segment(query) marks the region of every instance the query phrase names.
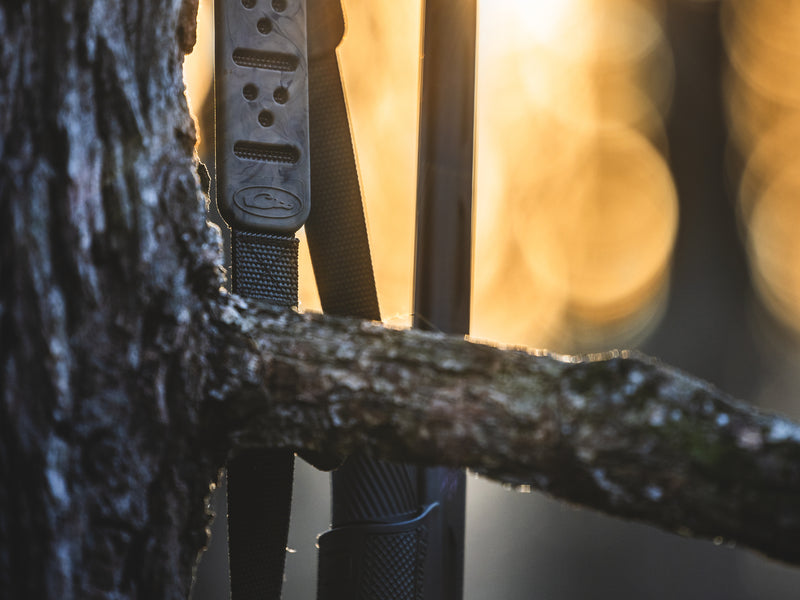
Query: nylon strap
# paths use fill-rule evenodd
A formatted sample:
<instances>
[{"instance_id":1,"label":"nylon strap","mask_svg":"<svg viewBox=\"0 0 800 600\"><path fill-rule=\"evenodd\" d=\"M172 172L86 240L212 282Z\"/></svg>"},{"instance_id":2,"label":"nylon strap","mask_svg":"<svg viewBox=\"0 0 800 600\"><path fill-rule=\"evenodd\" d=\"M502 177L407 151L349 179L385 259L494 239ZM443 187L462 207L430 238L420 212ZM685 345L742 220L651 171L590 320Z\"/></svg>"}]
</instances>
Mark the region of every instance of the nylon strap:
<instances>
[{"instance_id":1,"label":"nylon strap","mask_svg":"<svg viewBox=\"0 0 800 600\"><path fill-rule=\"evenodd\" d=\"M247 297L267 300L279 306L296 306L298 302L298 250L299 240L293 236L254 233L232 230L231 246L232 262L232 288L234 293Z\"/></svg>"},{"instance_id":2,"label":"nylon strap","mask_svg":"<svg viewBox=\"0 0 800 600\"><path fill-rule=\"evenodd\" d=\"M229 563L232 600L278 600L281 594L290 516L293 481L294 453L284 449L253 449L241 453L229 460L227 466L227 484ZM264 299L279 305L292 306L297 305L298 240L292 236L286 236L245 232L233 229L231 242L232 258L232 292L246 297Z\"/></svg>"},{"instance_id":3,"label":"nylon strap","mask_svg":"<svg viewBox=\"0 0 800 600\"><path fill-rule=\"evenodd\" d=\"M323 310L330 314L381 320L372 267L366 223L342 82L335 50L344 35L344 18L339 0L308 0L310 141L311 147L311 211L305 226L316 281ZM392 534L373 536L372 541L359 545L357 536L344 544L348 559L360 564L345 569L335 556L321 552L319 560L318 600L400 600L417 598L423 572L420 565L418 548L425 548L424 529ZM355 454L332 474L332 533L339 527L362 524L365 530L377 524L404 523L419 510L418 468L412 466L373 460ZM362 578L355 593L348 572L360 568Z\"/></svg>"},{"instance_id":4,"label":"nylon strap","mask_svg":"<svg viewBox=\"0 0 800 600\"><path fill-rule=\"evenodd\" d=\"M308 0L309 68L309 118L311 157L311 210L305 226L312 263L323 311L330 314L380 320L380 315L371 260L367 230L343 89L335 49L344 34L344 21L339 0Z\"/></svg>"},{"instance_id":5,"label":"nylon strap","mask_svg":"<svg viewBox=\"0 0 800 600\"><path fill-rule=\"evenodd\" d=\"M231 592L232 600L277 600L281 597L292 492L294 453L283 449L253 449L241 453L227 462L227 486L229 557Z\"/></svg>"},{"instance_id":6,"label":"nylon strap","mask_svg":"<svg viewBox=\"0 0 800 600\"><path fill-rule=\"evenodd\" d=\"M309 160L307 102L306 0L214 0L215 26L215 62L216 196L221 215L232 228L232 291L244 297L262 299L283 307L297 305L298 240L292 235L302 226L309 211ZM233 600L280 599L290 513L294 455L286 449L261 449L243 451L228 461L228 522L230 575Z\"/></svg>"}]
</instances>

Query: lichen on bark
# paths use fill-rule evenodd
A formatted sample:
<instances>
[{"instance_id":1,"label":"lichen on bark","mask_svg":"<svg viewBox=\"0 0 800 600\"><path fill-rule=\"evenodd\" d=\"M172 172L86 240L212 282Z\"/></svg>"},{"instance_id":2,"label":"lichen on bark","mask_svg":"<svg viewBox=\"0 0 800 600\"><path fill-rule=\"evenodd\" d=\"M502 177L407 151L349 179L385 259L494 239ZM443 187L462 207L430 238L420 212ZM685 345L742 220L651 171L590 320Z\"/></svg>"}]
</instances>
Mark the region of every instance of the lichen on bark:
<instances>
[{"instance_id":1,"label":"lichen on bark","mask_svg":"<svg viewBox=\"0 0 800 600\"><path fill-rule=\"evenodd\" d=\"M796 540L800 530L800 426L785 418L764 413L654 359L634 353L615 352L589 357L563 356L494 347L439 334L387 329L377 324L282 312L229 296L221 317L227 325L250 336L256 346L242 346L241 369L232 374L249 393L236 396L235 422L226 425L233 447L264 445L309 449L324 455L345 455L361 449L377 457L469 468L503 482L530 487L568 501L619 516L641 520L674 532L735 542L792 563L800 561Z\"/></svg>"}]
</instances>

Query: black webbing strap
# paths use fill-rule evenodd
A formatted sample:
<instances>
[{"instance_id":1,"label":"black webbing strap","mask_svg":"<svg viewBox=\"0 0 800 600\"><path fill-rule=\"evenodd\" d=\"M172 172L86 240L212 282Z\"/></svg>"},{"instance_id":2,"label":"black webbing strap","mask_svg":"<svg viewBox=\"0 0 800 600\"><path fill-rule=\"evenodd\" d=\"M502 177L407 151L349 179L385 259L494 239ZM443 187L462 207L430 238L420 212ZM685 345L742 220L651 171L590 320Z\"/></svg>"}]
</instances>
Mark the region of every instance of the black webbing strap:
<instances>
[{"instance_id":1,"label":"black webbing strap","mask_svg":"<svg viewBox=\"0 0 800 600\"><path fill-rule=\"evenodd\" d=\"M370 254L368 236L343 89L335 50L344 35L344 20L339 0L308 0L309 76L309 118L311 157L311 211L305 225L312 263L323 311L330 314L380 320L380 315Z\"/></svg>"},{"instance_id":2,"label":"black webbing strap","mask_svg":"<svg viewBox=\"0 0 800 600\"><path fill-rule=\"evenodd\" d=\"M281 594L290 516L294 460L293 452L283 449L254 449L240 453L227 462L227 495L230 581L233 600L278 600ZM279 305L292 306L297 305L298 240L293 236L243 232L233 229L231 239L232 261L232 291L242 296L263 299Z\"/></svg>"},{"instance_id":3,"label":"black webbing strap","mask_svg":"<svg viewBox=\"0 0 800 600\"><path fill-rule=\"evenodd\" d=\"M227 488L229 555L231 593L233 600L280 599L283 579L291 502L294 459L294 453L283 449L253 449L241 453L227 462Z\"/></svg>"},{"instance_id":4,"label":"black webbing strap","mask_svg":"<svg viewBox=\"0 0 800 600\"><path fill-rule=\"evenodd\" d=\"M242 296L267 300L274 304L285 306L296 306L298 302L298 252L299 240L292 236L244 232L232 229L231 236L232 273L232 291Z\"/></svg>"},{"instance_id":5,"label":"black webbing strap","mask_svg":"<svg viewBox=\"0 0 800 600\"><path fill-rule=\"evenodd\" d=\"M306 0L214 0L215 36L215 101L217 202L222 216L232 229L232 291L244 297L262 299L281 306L297 305L298 242L294 237L308 215L310 179L309 168L306 27ZM290 512L294 454L287 449L246 450L228 461L228 519L230 575L233 600L276 600L280 599Z\"/></svg>"},{"instance_id":6,"label":"black webbing strap","mask_svg":"<svg viewBox=\"0 0 800 600\"><path fill-rule=\"evenodd\" d=\"M308 28L309 36L309 88L311 163L311 211L305 227L321 303L325 313L380 320L367 232L344 94L335 50L344 35L344 20L339 0L309 0ZM420 514L419 489L419 468L379 461L357 455L349 457L332 475L332 529L320 537L318 600L420 600L425 586L426 562L429 556L428 523L439 514L435 508Z\"/></svg>"}]
</instances>

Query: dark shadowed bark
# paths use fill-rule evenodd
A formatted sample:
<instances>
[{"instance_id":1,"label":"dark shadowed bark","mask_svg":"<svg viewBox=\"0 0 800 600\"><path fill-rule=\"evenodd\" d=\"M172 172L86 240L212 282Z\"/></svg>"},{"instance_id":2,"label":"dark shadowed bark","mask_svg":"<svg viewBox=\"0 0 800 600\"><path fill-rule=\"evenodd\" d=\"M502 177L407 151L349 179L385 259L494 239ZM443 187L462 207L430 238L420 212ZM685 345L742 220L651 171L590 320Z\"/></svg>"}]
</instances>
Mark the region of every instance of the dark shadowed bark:
<instances>
[{"instance_id":1,"label":"dark shadowed bark","mask_svg":"<svg viewBox=\"0 0 800 600\"><path fill-rule=\"evenodd\" d=\"M11 598L186 597L196 555L205 542L205 497L229 451L251 445L278 445L336 455L362 448L381 457L463 466L614 514L644 520L674 531L729 538L787 561L800 562L800 428L784 419L759 413L649 359L619 355L581 361L496 349L434 334L386 330L377 325L279 312L223 293L218 234L207 226L193 152L195 135L183 94L181 54L192 46L195 1L33 0L0 4L0 477L0 589Z\"/></svg>"},{"instance_id":2,"label":"dark shadowed bark","mask_svg":"<svg viewBox=\"0 0 800 600\"><path fill-rule=\"evenodd\" d=\"M214 341L204 320L219 286L217 237L206 227L193 156L195 134L183 94L181 46L188 47L187 10L181 2L44 1L35 0L0 4L0 202L2 282L0 289L0 390L0 474L0 590L14 598L87 598L113 594L154 598L186 596L196 554L204 542L204 499L225 451L203 429L202 403L214 372L209 366Z\"/></svg>"}]
</instances>

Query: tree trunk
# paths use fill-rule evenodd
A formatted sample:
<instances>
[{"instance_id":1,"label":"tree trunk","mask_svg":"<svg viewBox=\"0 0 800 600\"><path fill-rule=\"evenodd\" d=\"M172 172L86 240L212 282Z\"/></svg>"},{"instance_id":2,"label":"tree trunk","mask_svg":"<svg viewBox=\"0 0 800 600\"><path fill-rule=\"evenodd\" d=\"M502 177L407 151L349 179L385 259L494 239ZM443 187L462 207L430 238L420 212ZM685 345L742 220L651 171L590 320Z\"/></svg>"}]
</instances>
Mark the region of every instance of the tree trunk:
<instances>
[{"instance_id":1,"label":"tree trunk","mask_svg":"<svg viewBox=\"0 0 800 600\"><path fill-rule=\"evenodd\" d=\"M228 453L247 446L283 446L314 451L319 458L363 449L380 457L464 466L618 515L642 519L674 531L732 538L784 560L800 563L800 427L781 418L758 413L703 384L646 359L619 354L592 361L500 350L434 334L385 330L377 325L282 312L223 293L219 234L206 224L193 147L196 137L183 95L182 54L192 46L196 0L157 2L150 0L33 0L0 4L0 331L0 539L0 589L11 598L187 597L196 556L205 543L206 495Z\"/></svg>"},{"instance_id":2,"label":"tree trunk","mask_svg":"<svg viewBox=\"0 0 800 600\"><path fill-rule=\"evenodd\" d=\"M0 190L2 265L0 347L0 471L6 484L0 487L0 590L13 598L186 597L196 554L205 542L205 495L225 457L219 436L203 431L202 402L210 383L213 334L203 317L220 284L218 235L206 227L193 154L195 134L183 93L182 58L191 45L196 2L35 0L4 2L0 7Z\"/></svg>"}]
</instances>

